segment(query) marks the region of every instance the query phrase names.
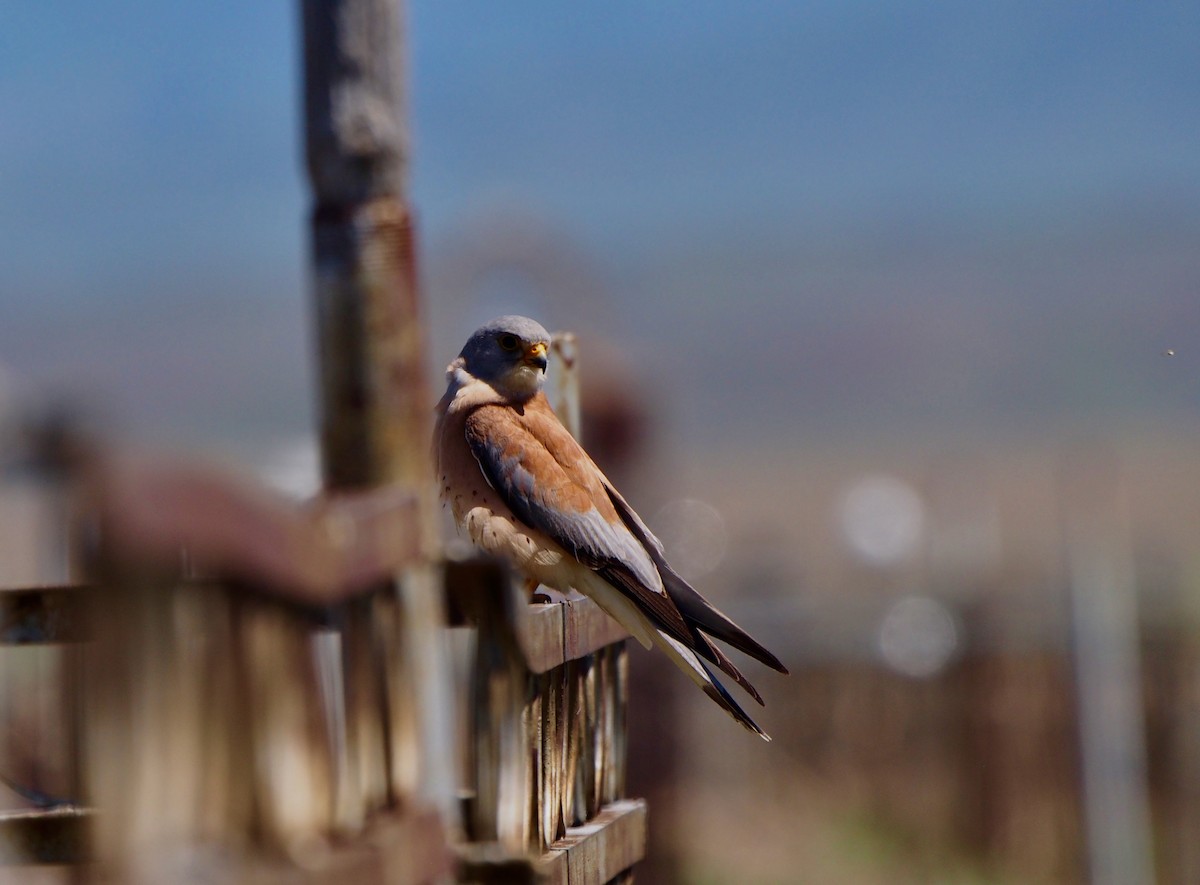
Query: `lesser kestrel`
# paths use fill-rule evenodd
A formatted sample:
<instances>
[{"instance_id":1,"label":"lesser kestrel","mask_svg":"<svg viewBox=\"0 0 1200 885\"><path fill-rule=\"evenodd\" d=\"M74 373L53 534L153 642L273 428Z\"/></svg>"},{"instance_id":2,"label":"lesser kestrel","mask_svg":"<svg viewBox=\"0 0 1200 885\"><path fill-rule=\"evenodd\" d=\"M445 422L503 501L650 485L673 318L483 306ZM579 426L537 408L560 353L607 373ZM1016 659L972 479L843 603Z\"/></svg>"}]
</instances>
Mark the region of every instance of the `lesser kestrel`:
<instances>
[{"instance_id":1,"label":"lesser kestrel","mask_svg":"<svg viewBox=\"0 0 1200 885\"><path fill-rule=\"evenodd\" d=\"M541 325L525 317L505 316L488 323L474 333L448 369L448 389L437 407L434 448L441 494L458 524L483 551L502 557L531 580L565 592L572 588L590 597L645 647L658 646L703 690L742 725L769 740L712 673L710 663L732 678L761 704L761 696L711 638L719 639L781 673L788 672L778 659L713 606L667 564L661 543L557 418L542 391L550 337Z\"/></svg>"}]
</instances>

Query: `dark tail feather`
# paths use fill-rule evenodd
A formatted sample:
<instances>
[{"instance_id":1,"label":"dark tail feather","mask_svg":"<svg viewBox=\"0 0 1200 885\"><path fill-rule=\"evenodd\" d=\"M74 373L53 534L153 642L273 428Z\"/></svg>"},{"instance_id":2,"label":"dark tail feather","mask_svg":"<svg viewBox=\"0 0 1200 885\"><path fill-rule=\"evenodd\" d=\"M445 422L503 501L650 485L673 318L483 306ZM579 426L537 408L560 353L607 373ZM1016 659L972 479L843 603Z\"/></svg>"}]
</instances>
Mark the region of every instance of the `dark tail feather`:
<instances>
[{"instance_id":1,"label":"dark tail feather","mask_svg":"<svg viewBox=\"0 0 1200 885\"><path fill-rule=\"evenodd\" d=\"M729 658L702 633L697 630L693 630L694 641L696 652L702 657L717 666L723 672L729 676L751 696L761 706L765 706L763 699L756 689Z\"/></svg>"},{"instance_id":2,"label":"dark tail feather","mask_svg":"<svg viewBox=\"0 0 1200 885\"><path fill-rule=\"evenodd\" d=\"M687 620L716 639L723 641L780 673L787 674L788 670L777 658L725 615L713 606L660 558L658 565L667 593Z\"/></svg>"},{"instance_id":3,"label":"dark tail feather","mask_svg":"<svg viewBox=\"0 0 1200 885\"><path fill-rule=\"evenodd\" d=\"M756 734L767 742L771 741L770 737L741 707L718 680L709 671L710 681L704 688L705 693L723 708L738 722L748 730Z\"/></svg>"},{"instance_id":4,"label":"dark tail feather","mask_svg":"<svg viewBox=\"0 0 1200 885\"><path fill-rule=\"evenodd\" d=\"M735 720L748 730L769 741L770 737L750 718L708 668L695 651L686 644L660 629L655 632L659 646L670 655L678 666Z\"/></svg>"}]
</instances>

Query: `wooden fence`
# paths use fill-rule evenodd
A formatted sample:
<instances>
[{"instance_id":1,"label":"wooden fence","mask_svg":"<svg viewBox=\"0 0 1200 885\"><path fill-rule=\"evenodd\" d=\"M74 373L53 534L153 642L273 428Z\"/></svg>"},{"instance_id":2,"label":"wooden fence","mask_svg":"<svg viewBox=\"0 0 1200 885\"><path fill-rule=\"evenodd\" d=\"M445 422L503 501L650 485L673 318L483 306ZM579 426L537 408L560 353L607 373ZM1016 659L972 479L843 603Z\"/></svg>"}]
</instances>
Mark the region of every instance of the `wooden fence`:
<instances>
[{"instance_id":1,"label":"wooden fence","mask_svg":"<svg viewBox=\"0 0 1200 885\"><path fill-rule=\"evenodd\" d=\"M0 591L0 640L9 645L56 644L64 656L60 681L42 688L64 698L59 728L69 736L67 795L47 798L47 808L0 818L0 837L11 862L93 862L89 874L118 881L293 880L301 871L317 882L352 873L380 881L433 881L455 867L464 881L604 882L615 879L644 853L645 807L623 799L626 668L622 632L588 600L528 605L499 564L475 559L445 562L436 595L447 599L474 659L466 685L454 685L443 661L411 655L413 633L445 633L428 600L415 606L405 572L421 559L410 539L419 511L415 498L391 489L325 497L306 508L286 505L243 482L180 462L124 459L59 429L33 451L47 496L69 490L76 514L72 528L86 584ZM429 715L446 721L461 694L468 693L466 789L430 782L430 770L453 767L455 739L430 745L421 723ZM421 709L422 688L430 682L447 688L432 711Z\"/></svg>"},{"instance_id":2,"label":"wooden fence","mask_svg":"<svg viewBox=\"0 0 1200 885\"><path fill-rule=\"evenodd\" d=\"M131 455L82 431L67 417L27 420L0 455L9 471L23 471L61 517L41 525L41 544L72 559L72 582L0 590L0 645L56 648L56 665L29 693L49 701L56 791L21 784L20 772L3 772L33 808L0 817L0 857L9 863L73 863L72 877L91 881L412 882L462 881L592 883L627 880L645 849L645 804L624 798L626 662L623 633L588 600L528 605L495 562L443 559L436 536L428 462L428 384L407 192L400 7L396 0L303 1L307 163L313 188L312 249L320 369L324 492L308 505L293 505L240 478L177 460ZM447 647L469 649L468 677L456 680ZM572 378L571 340L560 337L554 350L566 378Z\"/></svg>"}]
</instances>

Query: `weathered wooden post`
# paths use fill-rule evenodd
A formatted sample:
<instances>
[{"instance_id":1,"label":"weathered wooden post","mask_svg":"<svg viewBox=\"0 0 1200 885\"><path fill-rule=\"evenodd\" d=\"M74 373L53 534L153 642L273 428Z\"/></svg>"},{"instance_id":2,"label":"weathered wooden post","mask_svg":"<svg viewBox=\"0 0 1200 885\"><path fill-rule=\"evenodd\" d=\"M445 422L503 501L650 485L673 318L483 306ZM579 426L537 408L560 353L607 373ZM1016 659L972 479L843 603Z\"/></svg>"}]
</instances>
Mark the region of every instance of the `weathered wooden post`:
<instances>
[{"instance_id":1,"label":"weathered wooden post","mask_svg":"<svg viewBox=\"0 0 1200 885\"><path fill-rule=\"evenodd\" d=\"M397 0L303 0L306 159L312 190L312 263L321 377L321 430L323 473L327 492L395 484L424 496L430 487L428 462L429 403L424 367L424 340L415 271L412 217L407 202L408 147L405 108L402 4ZM394 594L390 589L346 612L344 654L349 682L346 700L360 783L370 803L389 802L415 790L438 802L449 815L454 780L448 758L418 760L414 747L450 745L448 686L441 683L441 636L428 625L443 622L440 593L431 566L408 570ZM423 520L422 548L432 553L432 520ZM379 699L386 699L384 722L374 720Z\"/></svg>"},{"instance_id":2,"label":"weathered wooden post","mask_svg":"<svg viewBox=\"0 0 1200 885\"><path fill-rule=\"evenodd\" d=\"M1065 472L1065 553L1070 593L1073 647L1079 710L1086 844L1090 881L1096 885L1139 885L1156 881L1146 770L1145 730L1136 585L1125 505L1116 467L1110 458L1077 452Z\"/></svg>"},{"instance_id":3,"label":"weathered wooden post","mask_svg":"<svg viewBox=\"0 0 1200 885\"><path fill-rule=\"evenodd\" d=\"M405 193L407 150L403 113L400 3L395 0L303 0L304 26L306 156L313 195L312 248L321 373L323 465L327 486L351 488L394 482L423 487L428 481L426 432L428 423L421 328L415 278L412 224Z\"/></svg>"}]
</instances>

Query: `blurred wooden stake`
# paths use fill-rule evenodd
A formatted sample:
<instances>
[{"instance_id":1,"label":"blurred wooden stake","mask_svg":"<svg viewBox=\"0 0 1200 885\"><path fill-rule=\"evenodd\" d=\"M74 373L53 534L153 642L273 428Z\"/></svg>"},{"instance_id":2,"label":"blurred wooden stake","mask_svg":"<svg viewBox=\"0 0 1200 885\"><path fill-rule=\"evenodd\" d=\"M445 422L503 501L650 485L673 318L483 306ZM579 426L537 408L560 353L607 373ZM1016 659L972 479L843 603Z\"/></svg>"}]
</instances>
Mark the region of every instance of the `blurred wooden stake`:
<instances>
[{"instance_id":1,"label":"blurred wooden stake","mask_svg":"<svg viewBox=\"0 0 1200 885\"><path fill-rule=\"evenodd\" d=\"M1140 658L1140 632L1128 517L1116 461L1110 456L1076 453L1068 467L1064 500L1066 504L1066 552L1072 614L1072 630L1079 703L1086 834L1090 880L1095 885L1149 885L1155 881L1147 777Z\"/></svg>"},{"instance_id":2,"label":"blurred wooden stake","mask_svg":"<svg viewBox=\"0 0 1200 885\"><path fill-rule=\"evenodd\" d=\"M552 335L551 351L552 361L551 378L552 382L551 399L556 413L567 429L576 439L580 439L581 419L580 379L578 361L578 346L575 334L568 332L557 332Z\"/></svg>"},{"instance_id":3,"label":"blurred wooden stake","mask_svg":"<svg viewBox=\"0 0 1200 885\"><path fill-rule=\"evenodd\" d=\"M424 365L425 348L416 277L412 218L407 202L408 145L404 95L403 17L399 0L303 0L306 154L312 190L312 258L321 380L321 428L323 472L327 491L395 485L419 495L424 504L418 542L428 561L434 544L428 457L429 407ZM422 758L418 746L443 747L451 743L445 657L437 627L444 622L440 589L431 565L411 568L397 586L380 589L391 598L372 607L373 618L349 617L344 628L344 657L349 678L346 699L357 778L367 806L415 792L437 801L447 815L454 813L452 767L446 756Z\"/></svg>"}]
</instances>

